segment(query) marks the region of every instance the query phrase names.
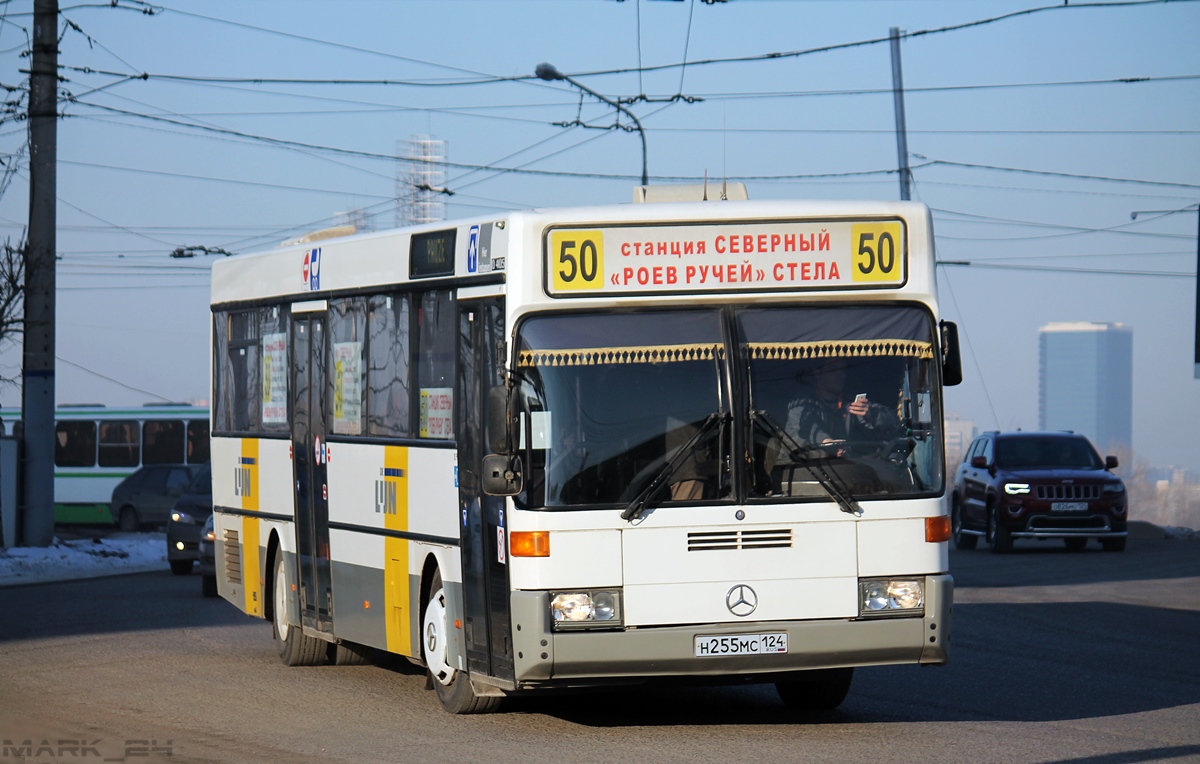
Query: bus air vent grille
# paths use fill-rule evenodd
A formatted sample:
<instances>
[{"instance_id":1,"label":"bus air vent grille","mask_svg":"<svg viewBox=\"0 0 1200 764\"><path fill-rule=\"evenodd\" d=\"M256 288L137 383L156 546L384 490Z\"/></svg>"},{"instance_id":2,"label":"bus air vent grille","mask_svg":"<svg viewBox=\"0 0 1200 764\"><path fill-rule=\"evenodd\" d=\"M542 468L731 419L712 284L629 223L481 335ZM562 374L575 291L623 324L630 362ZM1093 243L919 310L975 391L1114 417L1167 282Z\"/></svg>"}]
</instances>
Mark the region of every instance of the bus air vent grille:
<instances>
[{"instance_id":1,"label":"bus air vent grille","mask_svg":"<svg viewBox=\"0 0 1200 764\"><path fill-rule=\"evenodd\" d=\"M792 530L786 529L707 531L690 532L688 536L688 551L733 550L740 550L774 548L790 548L792 544Z\"/></svg>"},{"instance_id":2,"label":"bus air vent grille","mask_svg":"<svg viewBox=\"0 0 1200 764\"><path fill-rule=\"evenodd\" d=\"M238 531L225 528L223 536L224 562L224 569L226 581L237 584L242 583L242 568L241 551Z\"/></svg>"}]
</instances>

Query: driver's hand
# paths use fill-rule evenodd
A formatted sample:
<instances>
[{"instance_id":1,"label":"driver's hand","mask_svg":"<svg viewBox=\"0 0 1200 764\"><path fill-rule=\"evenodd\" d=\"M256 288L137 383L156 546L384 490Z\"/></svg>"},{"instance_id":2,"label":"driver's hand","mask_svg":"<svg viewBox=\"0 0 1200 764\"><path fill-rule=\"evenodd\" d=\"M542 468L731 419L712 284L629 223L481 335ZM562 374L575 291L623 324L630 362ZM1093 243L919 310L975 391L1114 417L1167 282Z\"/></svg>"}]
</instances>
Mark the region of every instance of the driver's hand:
<instances>
[{"instance_id":1,"label":"driver's hand","mask_svg":"<svg viewBox=\"0 0 1200 764\"><path fill-rule=\"evenodd\" d=\"M869 401L864 397L860 398L857 398L849 404L848 409L849 413L861 417L867 413L869 409Z\"/></svg>"}]
</instances>

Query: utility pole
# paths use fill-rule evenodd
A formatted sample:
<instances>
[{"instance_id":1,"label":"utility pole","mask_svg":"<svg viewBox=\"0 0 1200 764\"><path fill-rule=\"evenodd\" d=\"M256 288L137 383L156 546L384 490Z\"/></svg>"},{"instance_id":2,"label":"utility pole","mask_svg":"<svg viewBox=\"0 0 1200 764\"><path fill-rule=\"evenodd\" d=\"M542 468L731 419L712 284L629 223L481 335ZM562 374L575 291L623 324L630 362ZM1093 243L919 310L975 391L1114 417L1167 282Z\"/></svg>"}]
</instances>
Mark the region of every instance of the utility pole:
<instances>
[{"instance_id":1,"label":"utility pole","mask_svg":"<svg viewBox=\"0 0 1200 764\"><path fill-rule=\"evenodd\" d=\"M907 142L900 48L900 30L893 26L890 30L890 40L897 146L899 165L900 199L905 200L910 200L910 177Z\"/></svg>"},{"instance_id":2,"label":"utility pole","mask_svg":"<svg viewBox=\"0 0 1200 764\"><path fill-rule=\"evenodd\" d=\"M24 455L24 514L23 543L28 546L50 546L54 530L55 347L56 245L56 169L58 0L35 0L29 100L30 186L28 236L25 253L24 333L22 408Z\"/></svg>"}]
</instances>

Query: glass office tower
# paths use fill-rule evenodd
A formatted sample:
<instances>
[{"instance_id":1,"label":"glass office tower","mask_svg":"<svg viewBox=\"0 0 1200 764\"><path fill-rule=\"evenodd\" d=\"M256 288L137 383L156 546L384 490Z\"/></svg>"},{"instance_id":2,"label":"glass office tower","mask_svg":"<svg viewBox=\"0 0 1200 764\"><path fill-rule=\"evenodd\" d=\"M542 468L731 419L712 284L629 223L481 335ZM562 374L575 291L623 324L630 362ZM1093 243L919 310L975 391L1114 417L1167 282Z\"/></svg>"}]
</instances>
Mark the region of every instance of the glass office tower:
<instances>
[{"instance_id":1,"label":"glass office tower","mask_svg":"<svg viewBox=\"0 0 1200 764\"><path fill-rule=\"evenodd\" d=\"M1132 446L1132 329L1119 324L1107 323L1073 322L1047 324L1039 329L1039 427L1045 430L1071 430L1086 435L1103 455Z\"/></svg>"}]
</instances>

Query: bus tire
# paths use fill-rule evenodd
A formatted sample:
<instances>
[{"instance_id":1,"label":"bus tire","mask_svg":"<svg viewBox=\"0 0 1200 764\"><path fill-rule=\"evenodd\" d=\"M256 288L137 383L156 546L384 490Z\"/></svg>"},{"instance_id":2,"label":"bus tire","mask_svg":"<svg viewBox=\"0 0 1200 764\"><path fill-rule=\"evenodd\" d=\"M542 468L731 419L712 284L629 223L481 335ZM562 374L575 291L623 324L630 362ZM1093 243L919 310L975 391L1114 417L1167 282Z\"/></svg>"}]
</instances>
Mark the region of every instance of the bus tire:
<instances>
[{"instance_id":1,"label":"bus tire","mask_svg":"<svg viewBox=\"0 0 1200 764\"><path fill-rule=\"evenodd\" d=\"M272 586L273 590L272 599L273 607L272 620L273 634L282 663L289 666L308 666L325 664L327 657L327 642L316 638L304 635L301 628L289 623L286 599L290 585L282 551L276 555Z\"/></svg>"},{"instance_id":2,"label":"bus tire","mask_svg":"<svg viewBox=\"0 0 1200 764\"><path fill-rule=\"evenodd\" d=\"M837 708L844 700L847 695L853 679L853 668L839 668L804 671L794 674L792 679L775 683L777 693L785 705L793 709L807 711L825 711Z\"/></svg>"},{"instance_id":3,"label":"bus tire","mask_svg":"<svg viewBox=\"0 0 1200 764\"><path fill-rule=\"evenodd\" d=\"M429 597L423 612L421 637L422 653L427 669L427 686L432 686L443 708L453 714L466 714L489 713L498 709L500 697L476 695L468 673L464 670L458 670L449 665L447 652L448 640L448 620L446 615L445 594L439 570L434 570Z\"/></svg>"},{"instance_id":4,"label":"bus tire","mask_svg":"<svg viewBox=\"0 0 1200 764\"><path fill-rule=\"evenodd\" d=\"M338 643L329 643L329 653L328 657L329 663L338 666L354 666L367 665L371 663L371 647L350 642L340 642Z\"/></svg>"},{"instance_id":5,"label":"bus tire","mask_svg":"<svg viewBox=\"0 0 1200 764\"><path fill-rule=\"evenodd\" d=\"M136 510L131 506L125 506L119 511L118 520L119 529L123 531L135 531L139 529L139 522Z\"/></svg>"}]
</instances>

